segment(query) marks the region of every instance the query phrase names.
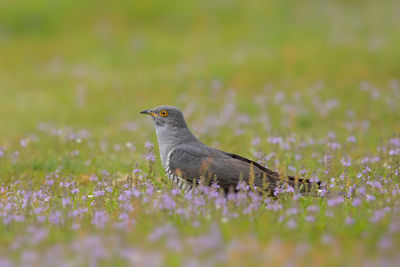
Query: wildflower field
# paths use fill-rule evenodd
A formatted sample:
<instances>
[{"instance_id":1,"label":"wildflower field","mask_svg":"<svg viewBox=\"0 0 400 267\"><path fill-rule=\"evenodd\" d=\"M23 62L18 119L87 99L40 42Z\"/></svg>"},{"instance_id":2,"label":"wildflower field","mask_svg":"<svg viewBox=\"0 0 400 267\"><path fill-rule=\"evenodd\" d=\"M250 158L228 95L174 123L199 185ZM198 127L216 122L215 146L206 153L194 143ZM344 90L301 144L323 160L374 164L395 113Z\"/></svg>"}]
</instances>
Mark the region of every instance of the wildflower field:
<instances>
[{"instance_id":1,"label":"wildflower field","mask_svg":"<svg viewBox=\"0 0 400 267\"><path fill-rule=\"evenodd\" d=\"M346 266L400 266L400 227L400 6L396 0L378 1L182 1L103 1L3 0L0 4L0 266ZM156 137L151 120L138 112L164 103L181 108L193 133L207 145L247 157L282 173L321 182L326 186L321 195L301 195L286 187L276 190L274 198L255 193L243 184L238 186L238 192L225 195L214 186L200 185L189 193L182 192L168 180L160 162Z\"/></svg>"}]
</instances>

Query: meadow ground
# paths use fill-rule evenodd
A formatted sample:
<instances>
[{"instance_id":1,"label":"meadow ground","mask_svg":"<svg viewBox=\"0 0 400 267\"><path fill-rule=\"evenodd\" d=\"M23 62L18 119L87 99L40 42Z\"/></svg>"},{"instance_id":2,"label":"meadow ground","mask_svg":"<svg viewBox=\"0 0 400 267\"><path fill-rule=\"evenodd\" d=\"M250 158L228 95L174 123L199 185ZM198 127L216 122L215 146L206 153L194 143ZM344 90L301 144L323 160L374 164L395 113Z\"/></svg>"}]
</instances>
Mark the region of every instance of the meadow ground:
<instances>
[{"instance_id":1,"label":"meadow ground","mask_svg":"<svg viewBox=\"0 0 400 267\"><path fill-rule=\"evenodd\" d=\"M396 0L378 1L157 1L36 1L3 0L0 4L0 266L120 266L129 265L156 266L210 266L221 265L244 266L286 265L367 266L399 266L400 230L400 36L399 5ZM254 159L280 172L324 182L332 192L343 191L345 196L334 195L327 197L301 196L285 188L276 192L277 200L244 191L225 197L212 188L200 187L190 194L183 194L167 180L160 163L155 135L150 119L139 114L140 110L170 103L182 109L193 132L206 144Z\"/></svg>"}]
</instances>

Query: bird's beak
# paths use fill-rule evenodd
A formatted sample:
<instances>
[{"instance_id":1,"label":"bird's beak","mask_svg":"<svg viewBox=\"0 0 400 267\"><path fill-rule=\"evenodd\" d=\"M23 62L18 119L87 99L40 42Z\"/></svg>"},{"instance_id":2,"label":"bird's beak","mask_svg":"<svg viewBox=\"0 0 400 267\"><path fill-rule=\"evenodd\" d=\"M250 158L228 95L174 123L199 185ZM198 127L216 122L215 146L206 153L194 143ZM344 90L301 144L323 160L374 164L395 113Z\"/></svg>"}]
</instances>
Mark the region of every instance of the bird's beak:
<instances>
[{"instance_id":1,"label":"bird's beak","mask_svg":"<svg viewBox=\"0 0 400 267\"><path fill-rule=\"evenodd\" d=\"M154 117L158 117L158 114L155 113L151 110L144 110L139 113L144 114L150 115Z\"/></svg>"}]
</instances>

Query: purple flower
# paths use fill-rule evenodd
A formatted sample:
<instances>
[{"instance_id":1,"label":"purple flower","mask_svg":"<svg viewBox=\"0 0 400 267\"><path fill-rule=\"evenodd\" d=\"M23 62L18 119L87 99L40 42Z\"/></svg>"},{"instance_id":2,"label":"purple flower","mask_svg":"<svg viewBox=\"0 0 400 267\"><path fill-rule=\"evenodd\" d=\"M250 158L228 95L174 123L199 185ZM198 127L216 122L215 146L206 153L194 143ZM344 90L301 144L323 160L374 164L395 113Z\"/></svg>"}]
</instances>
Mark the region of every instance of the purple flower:
<instances>
[{"instance_id":1,"label":"purple flower","mask_svg":"<svg viewBox=\"0 0 400 267\"><path fill-rule=\"evenodd\" d=\"M38 253L33 251L28 250L21 252L21 265L24 266L33 266L35 262L39 262L40 257Z\"/></svg>"},{"instance_id":2,"label":"purple flower","mask_svg":"<svg viewBox=\"0 0 400 267\"><path fill-rule=\"evenodd\" d=\"M59 211L55 211L51 212L49 217L48 218L49 222L53 224L59 224L61 221L61 212Z\"/></svg>"},{"instance_id":3,"label":"purple flower","mask_svg":"<svg viewBox=\"0 0 400 267\"><path fill-rule=\"evenodd\" d=\"M391 248L393 244L393 243L392 239L388 236L383 236L385 237L382 237L378 243L378 248L381 250L387 250Z\"/></svg>"},{"instance_id":4,"label":"purple flower","mask_svg":"<svg viewBox=\"0 0 400 267\"><path fill-rule=\"evenodd\" d=\"M93 218L92 219L92 224L99 228L104 228L106 223L108 220L108 214L106 212L102 211L96 211Z\"/></svg>"},{"instance_id":5,"label":"purple flower","mask_svg":"<svg viewBox=\"0 0 400 267\"><path fill-rule=\"evenodd\" d=\"M302 168L299 172L300 174L304 174L308 173L308 170L304 168Z\"/></svg>"},{"instance_id":6,"label":"purple flower","mask_svg":"<svg viewBox=\"0 0 400 267\"><path fill-rule=\"evenodd\" d=\"M167 237L166 243L166 247L167 247L172 250L178 252L182 250L182 245L179 240L175 237L169 237L168 239Z\"/></svg>"},{"instance_id":7,"label":"purple flower","mask_svg":"<svg viewBox=\"0 0 400 267\"><path fill-rule=\"evenodd\" d=\"M121 193L118 198L119 201L124 202L128 201L129 197L127 194L123 193Z\"/></svg>"},{"instance_id":8,"label":"purple flower","mask_svg":"<svg viewBox=\"0 0 400 267\"><path fill-rule=\"evenodd\" d=\"M70 156L79 156L80 152L78 150L74 150L70 152Z\"/></svg>"},{"instance_id":9,"label":"purple flower","mask_svg":"<svg viewBox=\"0 0 400 267\"><path fill-rule=\"evenodd\" d=\"M136 198L140 196L141 194L141 192L135 189L133 189L132 192L133 196L137 197Z\"/></svg>"},{"instance_id":10,"label":"purple flower","mask_svg":"<svg viewBox=\"0 0 400 267\"><path fill-rule=\"evenodd\" d=\"M153 232L148 236L149 241L154 242L158 241L161 238L165 236L175 236L177 235L177 231L175 227L174 227L169 224L165 224L167 225L157 228L155 228Z\"/></svg>"},{"instance_id":11,"label":"purple flower","mask_svg":"<svg viewBox=\"0 0 400 267\"><path fill-rule=\"evenodd\" d=\"M13 262L7 258L1 257L0 258L0 266L5 267L11 267L15 266Z\"/></svg>"},{"instance_id":12,"label":"purple flower","mask_svg":"<svg viewBox=\"0 0 400 267\"><path fill-rule=\"evenodd\" d=\"M275 203L271 203L266 205L266 209L269 210L277 211L282 209L282 205L278 203L274 202Z\"/></svg>"},{"instance_id":13,"label":"purple flower","mask_svg":"<svg viewBox=\"0 0 400 267\"><path fill-rule=\"evenodd\" d=\"M331 150L337 150L341 148L341 145L338 143L335 142L327 144L330 146Z\"/></svg>"},{"instance_id":14,"label":"purple flower","mask_svg":"<svg viewBox=\"0 0 400 267\"><path fill-rule=\"evenodd\" d=\"M128 203L121 203L120 206L121 209L126 211L130 211L130 212L134 210L133 205L132 207L131 203L127 202Z\"/></svg>"},{"instance_id":15,"label":"purple flower","mask_svg":"<svg viewBox=\"0 0 400 267\"><path fill-rule=\"evenodd\" d=\"M105 191L109 192L107 193L112 193L113 190L112 187L109 186L105 188Z\"/></svg>"},{"instance_id":16,"label":"purple flower","mask_svg":"<svg viewBox=\"0 0 400 267\"><path fill-rule=\"evenodd\" d=\"M389 151L389 155L392 156L399 155L400 153L400 149L394 149Z\"/></svg>"},{"instance_id":17,"label":"purple flower","mask_svg":"<svg viewBox=\"0 0 400 267\"><path fill-rule=\"evenodd\" d=\"M374 212L373 217L371 217L370 221L373 223L375 223L381 220L385 215L385 210L378 210Z\"/></svg>"},{"instance_id":18,"label":"purple flower","mask_svg":"<svg viewBox=\"0 0 400 267\"><path fill-rule=\"evenodd\" d=\"M356 140L355 136L349 136L347 140L347 142L352 143L356 142Z\"/></svg>"},{"instance_id":19,"label":"purple flower","mask_svg":"<svg viewBox=\"0 0 400 267\"><path fill-rule=\"evenodd\" d=\"M46 219L46 217L42 215L40 215L36 217L37 221L41 223L45 221Z\"/></svg>"},{"instance_id":20,"label":"purple flower","mask_svg":"<svg viewBox=\"0 0 400 267\"><path fill-rule=\"evenodd\" d=\"M354 219L350 218L352 217L347 217L346 220L346 224L349 225L353 225L355 223Z\"/></svg>"},{"instance_id":21,"label":"purple flower","mask_svg":"<svg viewBox=\"0 0 400 267\"><path fill-rule=\"evenodd\" d=\"M331 156L327 154L327 155L324 156L323 160L325 164L328 164L332 158L332 156Z\"/></svg>"},{"instance_id":22,"label":"purple flower","mask_svg":"<svg viewBox=\"0 0 400 267\"><path fill-rule=\"evenodd\" d=\"M313 176L310 178L310 182L313 183L318 183L319 181L318 177L317 176Z\"/></svg>"},{"instance_id":23,"label":"purple flower","mask_svg":"<svg viewBox=\"0 0 400 267\"><path fill-rule=\"evenodd\" d=\"M373 182L367 181L367 184L373 186L371 187L382 188L382 184L380 182L376 181Z\"/></svg>"},{"instance_id":24,"label":"purple flower","mask_svg":"<svg viewBox=\"0 0 400 267\"><path fill-rule=\"evenodd\" d=\"M366 191L366 188L365 187L361 187L357 189L357 193L361 195L365 195Z\"/></svg>"},{"instance_id":25,"label":"purple flower","mask_svg":"<svg viewBox=\"0 0 400 267\"><path fill-rule=\"evenodd\" d=\"M356 207L360 205L362 202L359 198L355 198L352 203L352 206Z\"/></svg>"},{"instance_id":26,"label":"purple flower","mask_svg":"<svg viewBox=\"0 0 400 267\"><path fill-rule=\"evenodd\" d=\"M41 228L37 229L33 227L31 227L27 229L30 234L32 235L30 241L32 242L30 243L36 244L43 240L44 239L48 236L49 230L44 228Z\"/></svg>"},{"instance_id":27,"label":"purple flower","mask_svg":"<svg viewBox=\"0 0 400 267\"><path fill-rule=\"evenodd\" d=\"M136 168L131 172L135 175L137 175L142 172L142 170L138 168Z\"/></svg>"},{"instance_id":28,"label":"purple flower","mask_svg":"<svg viewBox=\"0 0 400 267\"><path fill-rule=\"evenodd\" d=\"M329 199L327 202L328 206L335 206L340 204L344 201L343 198L344 197L337 197L339 198Z\"/></svg>"},{"instance_id":29,"label":"purple flower","mask_svg":"<svg viewBox=\"0 0 400 267\"><path fill-rule=\"evenodd\" d=\"M73 188L71 191L72 194L76 194L79 193L79 188Z\"/></svg>"},{"instance_id":30,"label":"purple flower","mask_svg":"<svg viewBox=\"0 0 400 267\"><path fill-rule=\"evenodd\" d=\"M6 216L8 215L3 215L3 224L6 225L7 225L12 222L12 218L13 219L11 215Z\"/></svg>"},{"instance_id":31,"label":"purple flower","mask_svg":"<svg viewBox=\"0 0 400 267\"><path fill-rule=\"evenodd\" d=\"M24 139L21 139L20 142L20 144L22 147L26 147L28 143L28 140Z\"/></svg>"},{"instance_id":32,"label":"purple flower","mask_svg":"<svg viewBox=\"0 0 400 267\"><path fill-rule=\"evenodd\" d=\"M165 193L164 192L162 199L162 207L166 209L171 210L175 208L176 206L176 204L172 197L169 194Z\"/></svg>"},{"instance_id":33,"label":"purple flower","mask_svg":"<svg viewBox=\"0 0 400 267\"><path fill-rule=\"evenodd\" d=\"M284 192L284 189L278 186L274 189L274 196L278 196L280 194Z\"/></svg>"},{"instance_id":34,"label":"purple flower","mask_svg":"<svg viewBox=\"0 0 400 267\"><path fill-rule=\"evenodd\" d=\"M283 141L282 137L268 137L267 141L272 144L281 144Z\"/></svg>"},{"instance_id":35,"label":"purple flower","mask_svg":"<svg viewBox=\"0 0 400 267\"><path fill-rule=\"evenodd\" d=\"M298 170L296 168L292 166L288 166L288 168L291 172L295 172Z\"/></svg>"},{"instance_id":36,"label":"purple flower","mask_svg":"<svg viewBox=\"0 0 400 267\"><path fill-rule=\"evenodd\" d=\"M297 228L297 224L295 220L294 219L290 219L287 223L287 227L290 229L294 229Z\"/></svg>"},{"instance_id":37,"label":"purple flower","mask_svg":"<svg viewBox=\"0 0 400 267\"><path fill-rule=\"evenodd\" d=\"M286 193L294 193L294 188L291 186L287 186L286 191Z\"/></svg>"},{"instance_id":38,"label":"purple flower","mask_svg":"<svg viewBox=\"0 0 400 267\"><path fill-rule=\"evenodd\" d=\"M206 251L210 252L213 251L220 250L223 245L223 241L222 237L221 232L217 225L213 224L211 227L210 232L204 235L197 236L195 237L189 238L188 242L191 247L195 249L194 253L199 254Z\"/></svg>"},{"instance_id":39,"label":"purple flower","mask_svg":"<svg viewBox=\"0 0 400 267\"><path fill-rule=\"evenodd\" d=\"M149 149L154 147L154 144L152 142L146 141L145 145L146 146L144 147Z\"/></svg>"},{"instance_id":40,"label":"purple flower","mask_svg":"<svg viewBox=\"0 0 400 267\"><path fill-rule=\"evenodd\" d=\"M400 147L400 138L392 138L391 140L390 138L390 143L394 145L395 146L396 146Z\"/></svg>"},{"instance_id":41,"label":"purple flower","mask_svg":"<svg viewBox=\"0 0 400 267\"><path fill-rule=\"evenodd\" d=\"M154 193L154 189L152 185L150 184L148 184L148 187L146 189L146 194L148 195L152 195Z\"/></svg>"},{"instance_id":42,"label":"purple flower","mask_svg":"<svg viewBox=\"0 0 400 267\"><path fill-rule=\"evenodd\" d=\"M148 161L154 162L155 160L155 156L153 152L152 151L148 152L145 156L145 159Z\"/></svg>"},{"instance_id":43,"label":"purple flower","mask_svg":"<svg viewBox=\"0 0 400 267\"><path fill-rule=\"evenodd\" d=\"M301 198L302 197L300 193L297 193L293 195L293 200L297 200Z\"/></svg>"},{"instance_id":44,"label":"purple flower","mask_svg":"<svg viewBox=\"0 0 400 267\"><path fill-rule=\"evenodd\" d=\"M67 198L62 198L62 203L63 207L64 207L68 206L71 202L71 200L68 196Z\"/></svg>"},{"instance_id":45,"label":"purple flower","mask_svg":"<svg viewBox=\"0 0 400 267\"><path fill-rule=\"evenodd\" d=\"M13 216L13 220L17 222L23 222L25 220L25 216L23 215L18 214L14 214Z\"/></svg>"},{"instance_id":46,"label":"purple flower","mask_svg":"<svg viewBox=\"0 0 400 267\"><path fill-rule=\"evenodd\" d=\"M251 145L254 146L258 146L260 144L261 140L259 137L254 138L251 142Z\"/></svg>"},{"instance_id":47,"label":"purple flower","mask_svg":"<svg viewBox=\"0 0 400 267\"><path fill-rule=\"evenodd\" d=\"M349 157L345 158L343 158L341 159L341 163L344 167L348 167L351 166L351 161Z\"/></svg>"},{"instance_id":48,"label":"purple flower","mask_svg":"<svg viewBox=\"0 0 400 267\"><path fill-rule=\"evenodd\" d=\"M369 202L373 201L377 198L373 195L371 195L367 194L366 197L366 201Z\"/></svg>"},{"instance_id":49,"label":"purple flower","mask_svg":"<svg viewBox=\"0 0 400 267\"><path fill-rule=\"evenodd\" d=\"M236 190L241 191L248 191L249 189L249 185L248 187L247 183L243 182L239 182L236 187Z\"/></svg>"},{"instance_id":50,"label":"purple flower","mask_svg":"<svg viewBox=\"0 0 400 267\"><path fill-rule=\"evenodd\" d=\"M364 168L362 172L365 174L367 174L371 172L371 170L368 166L364 166Z\"/></svg>"},{"instance_id":51,"label":"purple flower","mask_svg":"<svg viewBox=\"0 0 400 267\"><path fill-rule=\"evenodd\" d=\"M314 216L310 215L308 217L307 215L305 219L307 222L311 222L311 223L315 222L315 220Z\"/></svg>"},{"instance_id":52,"label":"purple flower","mask_svg":"<svg viewBox=\"0 0 400 267\"><path fill-rule=\"evenodd\" d=\"M103 179L105 177L106 177L110 176L110 173L106 170L104 169L102 172Z\"/></svg>"},{"instance_id":53,"label":"purple flower","mask_svg":"<svg viewBox=\"0 0 400 267\"><path fill-rule=\"evenodd\" d=\"M104 196L105 195L105 191L103 190L97 190L99 191L94 191L93 194L96 198L97 197Z\"/></svg>"},{"instance_id":54,"label":"purple flower","mask_svg":"<svg viewBox=\"0 0 400 267\"><path fill-rule=\"evenodd\" d=\"M74 217L73 218L78 216L80 213L80 211L75 209L71 211L68 213L69 218L70 217Z\"/></svg>"},{"instance_id":55,"label":"purple flower","mask_svg":"<svg viewBox=\"0 0 400 267\"><path fill-rule=\"evenodd\" d=\"M193 205L196 207L202 206L206 204L204 203L206 203L204 198L203 195L198 195L197 197L196 195L192 201Z\"/></svg>"},{"instance_id":56,"label":"purple flower","mask_svg":"<svg viewBox=\"0 0 400 267\"><path fill-rule=\"evenodd\" d=\"M333 212L331 211L326 211L325 214L325 216L329 217L333 217Z\"/></svg>"},{"instance_id":57,"label":"purple flower","mask_svg":"<svg viewBox=\"0 0 400 267\"><path fill-rule=\"evenodd\" d=\"M336 138L336 134L333 132L331 131L327 133L327 138L331 140L335 140Z\"/></svg>"},{"instance_id":58,"label":"purple flower","mask_svg":"<svg viewBox=\"0 0 400 267\"><path fill-rule=\"evenodd\" d=\"M121 149L121 145L117 144L114 145L114 150L115 152L119 152Z\"/></svg>"},{"instance_id":59,"label":"purple flower","mask_svg":"<svg viewBox=\"0 0 400 267\"><path fill-rule=\"evenodd\" d=\"M329 234L325 234L322 236L322 240L321 241L325 244L327 244L332 243L333 239L332 236L328 235Z\"/></svg>"},{"instance_id":60,"label":"purple flower","mask_svg":"<svg viewBox=\"0 0 400 267\"><path fill-rule=\"evenodd\" d=\"M119 222L113 225L118 229L128 229L128 227L132 224L130 223L134 223L134 220L131 220L129 214L125 212L122 212L119 217Z\"/></svg>"},{"instance_id":61,"label":"purple flower","mask_svg":"<svg viewBox=\"0 0 400 267\"><path fill-rule=\"evenodd\" d=\"M298 213L298 212L297 208L289 208L286 213L288 214L286 215L294 215Z\"/></svg>"},{"instance_id":62,"label":"purple flower","mask_svg":"<svg viewBox=\"0 0 400 267\"><path fill-rule=\"evenodd\" d=\"M38 207L34 209L34 214L37 215L45 211L45 209L41 206Z\"/></svg>"},{"instance_id":63,"label":"purple flower","mask_svg":"<svg viewBox=\"0 0 400 267\"><path fill-rule=\"evenodd\" d=\"M119 215L119 219L122 220L128 220L129 218L129 214L125 212L123 212Z\"/></svg>"},{"instance_id":64,"label":"purple flower","mask_svg":"<svg viewBox=\"0 0 400 267\"><path fill-rule=\"evenodd\" d=\"M319 207L315 206L308 206L307 209L307 211L312 212L318 212L319 211Z\"/></svg>"}]
</instances>

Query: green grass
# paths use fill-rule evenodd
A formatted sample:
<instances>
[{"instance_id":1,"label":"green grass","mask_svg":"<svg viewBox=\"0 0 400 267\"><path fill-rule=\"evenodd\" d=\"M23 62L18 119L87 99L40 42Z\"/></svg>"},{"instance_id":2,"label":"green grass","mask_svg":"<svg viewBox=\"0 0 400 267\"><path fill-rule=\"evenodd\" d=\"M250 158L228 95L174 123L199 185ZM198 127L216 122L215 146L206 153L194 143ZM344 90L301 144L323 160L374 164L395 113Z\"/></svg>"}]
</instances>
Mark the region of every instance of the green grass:
<instances>
[{"instance_id":1,"label":"green grass","mask_svg":"<svg viewBox=\"0 0 400 267\"><path fill-rule=\"evenodd\" d=\"M18 190L49 190L54 194L45 218L53 210L61 210L66 222L61 226L52 226L49 222L37 223L29 208L23 208L26 220L5 225L0 217L0 256L22 262L24 251L46 253L58 243L68 258L76 256L68 245L98 235L108 251L132 248L138 253L157 259L152 253L161 253L162 263L171 266L189 264L183 253L205 264L208 257L212 264L283 264L289 258L304 266L309 263L335 265L354 265L385 258L394 262L400 240L398 231L389 232L399 220L397 195L390 196L398 185L399 155L389 156L389 151L396 148L389 140L400 136L399 82L400 64L400 7L396 1L180 1L55 1L3 0L0 6L0 149L4 154L0 159L0 184L4 189L0 194L0 203L7 203L9 195L18 195ZM272 212L264 207L243 215L246 206L229 205L229 211L239 216L224 223L222 214L211 201L206 203L204 212L185 219L177 213L157 209L140 199L131 200L135 225L125 233L117 231L109 225L101 230L90 224L95 210L106 210L112 222L118 221L120 210L118 199L124 179L136 167L142 169L160 190L154 200L171 188L157 157L151 168L144 158L146 141L157 142L149 118L140 115L139 111L162 104L176 105L183 110L191 128L200 139L209 145L255 159L257 151L272 156L267 166L296 176L303 167L308 170L306 177L317 175L323 182L343 175L345 187L366 184L357 176L364 168L363 158L381 157L378 162L369 162L371 180L386 178L391 182L384 184L385 193L367 185L367 193L376 195L376 200L353 207L351 198L338 207L328 207L326 199L308 197L297 200L282 198L276 202L282 205L282 211ZM76 182L80 189L74 203L75 208L87 207L90 211L79 220L81 229L72 231L73 220L62 205L62 198L71 195L58 186L49 189L44 185L47 175L58 182L64 179ZM79 198L98 189L95 182L89 180L90 175L102 175L104 169L111 174L108 181L113 190L93 206ZM178 229L175 237L184 248L174 251L167 241L150 242L148 236L167 222ZM213 250L195 254L192 238L213 233L212 226L218 228L222 241ZM13 249L12 245L32 226L49 228L49 233L39 246L25 244ZM294 207L298 209L296 230L288 229L286 211ZM288 149L269 142L269 137L295 138ZM307 222L305 208L312 204L320 207L314 223ZM387 206L392 210L378 223L370 223L373 213ZM393 238L390 250L378 250L379 242L389 234ZM176 196L177 207L191 208L184 196ZM116 257L101 261L105 267L115 259L120 266L127 262ZM328 142L341 143L341 148L335 151L329 148ZM344 167L340 160L349 156L353 166ZM356 222L350 226L345 223L348 216ZM328 153L332 158L328 164L322 160ZM334 210L334 217L326 216L325 210ZM352 135L358 140L354 143L345 141ZM213 260L219 252L226 260ZM260 144L250 145L259 136ZM21 139L28 142L26 147L21 146ZM327 137L332 131L336 138Z\"/></svg>"}]
</instances>

